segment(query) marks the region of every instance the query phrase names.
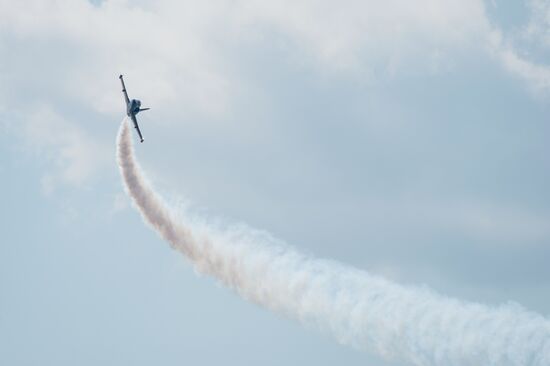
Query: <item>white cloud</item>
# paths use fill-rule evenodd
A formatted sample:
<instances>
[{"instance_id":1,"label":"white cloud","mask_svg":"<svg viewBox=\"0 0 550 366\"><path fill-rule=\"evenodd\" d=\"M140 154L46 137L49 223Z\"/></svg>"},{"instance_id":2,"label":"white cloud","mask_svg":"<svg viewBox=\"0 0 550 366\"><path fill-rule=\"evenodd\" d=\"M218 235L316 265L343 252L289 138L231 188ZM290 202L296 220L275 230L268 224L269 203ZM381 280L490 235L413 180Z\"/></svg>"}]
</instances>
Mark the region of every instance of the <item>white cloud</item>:
<instances>
[{"instance_id":1,"label":"white cloud","mask_svg":"<svg viewBox=\"0 0 550 366\"><path fill-rule=\"evenodd\" d=\"M112 161L108 153L109 149L95 141L75 123L70 123L48 107L43 106L36 109L26 116L20 131L28 149L50 161L52 168L46 172L42 179L42 187L46 193L51 193L59 183L81 187L86 187L90 181L96 179L96 174L107 164Z\"/></svg>"},{"instance_id":2,"label":"white cloud","mask_svg":"<svg viewBox=\"0 0 550 366\"><path fill-rule=\"evenodd\" d=\"M153 3L145 7L134 6L125 1L108 1L97 8L85 1L65 1L4 2L0 7L0 29L5 36L16 38L19 44L42 44L55 45L57 41L63 45L63 49L42 56L46 59L54 58L64 68L62 73L55 73L55 83L63 88L64 92L84 102L91 103L97 111L111 113L120 110L121 97L117 77L119 73L126 73L134 90L146 90L148 101L158 106L178 103L182 110L199 110L204 113L218 113L224 111L230 93L227 89L229 84L225 76L220 72L216 55L210 54L201 23L205 21L215 23L217 19L209 17L195 18L193 13L185 12L178 6L167 9ZM165 17L165 13L171 13L171 17ZM19 70L6 70L13 73Z\"/></svg>"},{"instance_id":3,"label":"white cloud","mask_svg":"<svg viewBox=\"0 0 550 366\"><path fill-rule=\"evenodd\" d=\"M550 65L539 63L529 59L529 55L536 54L536 49L550 47L550 2L546 0L529 0L525 5L529 8L530 14L528 23L522 27L519 31L513 30L505 32L504 30L493 28L490 33L488 47L495 59L499 61L507 71L523 80L536 92L545 95L550 91Z\"/></svg>"},{"instance_id":4,"label":"white cloud","mask_svg":"<svg viewBox=\"0 0 550 366\"><path fill-rule=\"evenodd\" d=\"M515 55L521 62L513 61L512 49L494 42L494 30L487 19L483 0L360 1L352 0L337 2L304 0L267 2L254 0L224 1L141 1L136 4L125 0L109 1L95 6L86 1L50 1L0 2L0 31L23 42L62 42L66 51L49 57L59 57L65 68L60 81L66 92L92 104L97 111L110 114L120 110L120 91L114 85L118 73L127 73L133 90L139 91L148 102L165 109L176 104L179 112L224 115L230 112L233 96L246 92L243 77L235 72L241 50L271 43L284 51L290 61L330 72L350 72L364 80L381 75L444 72L452 68L454 58L468 52L497 51L498 59L511 71L536 84L546 84L537 80L540 68ZM547 17L532 22L532 33L540 33ZM533 8L548 10L546 2L538 0L531 2ZM68 63L64 58L74 59Z\"/></svg>"},{"instance_id":5,"label":"white cloud","mask_svg":"<svg viewBox=\"0 0 550 366\"><path fill-rule=\"evenodd\" d=\"M285 0L266 4L261 1L248 1L243 3L245 19L261 28L270 25L283 34L300 49L306 50L322 67L340 71L344 70L369 75L382 72L391 75L424 72L435 73L449 71L453 66L453 58L465 52L492 53L508 72L521 78L537 91L550 91L550 66L538 64L520 56L510 41L514 34L508 34L492 26L485 12L484 2L477 0L457 1L453 0L437 1L433 0L409 1L393 0L384 2L372 1L321 2L308 0L299 2ZM532 16L526 32L550 46L550 2L543 0L532 0L530 4Z\"/></svg>"},{"instance_id":6,"label":"white cloud","mask_svg":"<svg viewBox=\"0 0 550 366\"><path fill-rule=\"evenodd\" d=\"M289 62L325 73L345 74L364 81L374 77L398 76L410 73L440 73L452 69L456 57L473 51L480 55L489 50L508 71L521 77L538 90L550 89L550 72L547 66L535 64L519 56L503 34L489 24L482 0L357 1L351 0L336 2L305 0L268 2L253 0L223 1L141 1L137 3L121 0L108 1L95 6L86 1L62 0L31 0L23 2L0 0L0 48L4 58L0 66L0 93L6 105L16 101L22 109L35 104L52 105L50 94L57 94L62 103L78 104L97 113L120 116L123 110L121 93L116 76L125 72L131 96L141 98L145 104L181 120L193 113L226 117L231 114L234 98L245 95L244 100L256 98L257 88L245 84L250 80L239 67L241 52L269 43L269 47L278 48ZM44 107L26 127L27 140L49 152L58 173L44 177L44 187L51 189L57 181L83 186L102 163L105 149L90 140L78 122L64 116L61 108ZM531 33L541 34L548 23L547 15L534 19ZM549 10L546 1L531 1L533 9ZM10 41L18 44L17 48L10 48Z\"/></svg>"},{"instance_id":7,"label":"white cloud","mask_svg":"<svg viewBox=\"0 0 550 366\"><path fill-rule=\"evenodd\" d=\"M510 47L500 46L502 47L497 48L495 52L507 70L511 72L526 81L535 91L542 92L546 92L550 91L550 67L546 65L542 65L531 62L521 57Z\"/></svg>"},{"instance_id":8,"label":"white cloud","mask_svg":"<svg viewBox=\"0 0 550 366\"><path fill-rule=\"evenodd\" d=\"M432 0L411 1L394 0L382 2L378 1L365 1L323 2L305 0L300 2L290 1L269 2L255 1L242 2L246 20L261 26L270 25L290 38L298 47L309 51L326 67L338 69L354 69L373 66L379 63L386 67L398 57L404 60L414 57L423 58L428 54L436 52L440 54L453 48L468 45L480 34L486 33L488 26L484 13L483 2L476 0L459 1L455 0L436 1Z\"/></svg>"},{"instance_id":9,"label":"white cloud","mask_svg":"<svg viewBox=\"0 0 550 366\"><path fill-rule=\"evenodd\" d=\"M141 2L141 7L125 1L109 1L96 8L87 2L57 1L5 2L0 16L3 31L17 35L23 41L63 40L81 64L68 70L70 91L80 90L84 97L91 98L100 111L115 111L116 90L106 93L102 91L111 89L113 74L125 71L135 77L144 76L134 85L147 84L146 90L155 90L149 98L156 103L183 101L188 106L198 106L204 111L224 111L231 94L238 91L238 83L232 83L231 60L227 51L242 44L253 45L276 42L289 53L289 58L298 63L307 63L329 70L361 72L364 76L375 68L390 68L395 72L397 66L406 73L411 68L423 68L425 60L435 54L440 60L455 50L476 44L480 35L487 34L489 29L482 0L423 0L412 2L403 0L322 2L316 1L195 1L177 2L171 1ZM104 75L105 70L112 70L112 74Z\"/></svg>"},{"instance_id":10,"label":"white cloud","mask_svg":"<svg viewBox=\"0 0 550 366\"><path fill-rule=\"evenodd\" d=\"M530 21L524 29L523 34L526 38L547 47L550 47L550 1L546 0L531 0L527 2L530 9Z\"/></svg>"}]
</instances>

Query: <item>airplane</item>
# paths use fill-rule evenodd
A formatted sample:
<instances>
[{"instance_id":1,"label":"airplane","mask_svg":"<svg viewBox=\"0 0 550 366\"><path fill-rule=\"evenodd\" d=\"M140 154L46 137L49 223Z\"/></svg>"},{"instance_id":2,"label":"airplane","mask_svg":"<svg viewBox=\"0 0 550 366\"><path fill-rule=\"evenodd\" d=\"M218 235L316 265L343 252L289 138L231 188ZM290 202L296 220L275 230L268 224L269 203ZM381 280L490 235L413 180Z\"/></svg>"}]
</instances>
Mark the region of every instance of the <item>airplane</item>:
<instances>
[{"instance_id":1,"label":"airplane","mask_svg":"<svg viewBox=\"0 0 550 366\"><path fill-rule=\"evenodd\" d=\"M127 110L127 115L131 118L139 136L141 144L144 142L140 129L138 125L136 115L140 112L145 111L151 108L141 108L141 101L134 99L130 100L126 91L125 84L124 85L123 75L119 75L119 79L121 80L122 86L122 91L124 94Z\"/></svg>"}]
</instances>

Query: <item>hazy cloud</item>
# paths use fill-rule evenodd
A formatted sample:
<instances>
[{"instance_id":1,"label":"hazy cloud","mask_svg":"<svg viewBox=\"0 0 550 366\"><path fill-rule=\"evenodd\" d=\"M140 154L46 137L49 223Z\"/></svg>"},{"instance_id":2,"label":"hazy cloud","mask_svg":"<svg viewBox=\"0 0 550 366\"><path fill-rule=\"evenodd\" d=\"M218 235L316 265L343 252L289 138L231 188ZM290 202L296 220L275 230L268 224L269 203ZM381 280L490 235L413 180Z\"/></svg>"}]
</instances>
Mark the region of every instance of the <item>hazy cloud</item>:
<instances>
[{"instance_id":1,"label":"hazy cloud","mask_svg":"<svg viewBox=\"0 0 550 366\"><path fill-rule=\"evenodd\" d=\"M111 159L106 148L97 142L76 123L68 121L47 106L42 106L37 108L25 118L19 131L22 135L28 149L34 153L44 157L51 162L52 169L47 171L42 180L43 189L47 193L52 192L57 184L61 183L85 188L91 181L96 179L96 175L105 165L109 164Z\"/></svg>"},{"instance_id":2,"label":"hazy cloud","mask_svg":"<svg viewBox=\"0 0 550 366\"><path fill-rule=\"evenodd\" d=\"M315 68L322 72L343 72L358 75L360 80L367 81L381 74L394 76L402 74L444 72L453 67L453 60L467 49L480 53L494 50L507 69L539 87L547 88L547 68L519 57L506 42L495 42L495 31L487 19L483 0L423 0L415 2L396 0L384 2L351 0L337 3L310 1L283 1L266 3L262 1L190 1L184 2L162 1L133 3L121 0L92 4L87 1L52 1L2 2L0 18L3 37L16 38L21 44L62 42L63 48L52 58L58 58L65 67L57 83L63 86L64 92L92 105L100 113L113 113L120 109L119 90L113 88L113 76L123 72L129 74L132 87L142 91L148 101L166 109L177 104L179 113L226 114L230 111L234 96L247 92L246 78L239 74L236 58L243 48L271 43L285 53L289 62ZM544 33L545 16L536 16L529 27L531 34ZM549 10L543 1L532 1L531 6L539 12Z\"/></svg>"},{"instance_id":3,"label":"hazy cloud","mask_svg":"<svg viewBox=\"0 0 550 366\"><path fill-rule=\"evenodd\" d=\"M550 47L550 1L546 0L529 0L527 3L530 10L530 22L524 27L523 34L526 38L547 47Z\"/></svg>"}]
</instances>

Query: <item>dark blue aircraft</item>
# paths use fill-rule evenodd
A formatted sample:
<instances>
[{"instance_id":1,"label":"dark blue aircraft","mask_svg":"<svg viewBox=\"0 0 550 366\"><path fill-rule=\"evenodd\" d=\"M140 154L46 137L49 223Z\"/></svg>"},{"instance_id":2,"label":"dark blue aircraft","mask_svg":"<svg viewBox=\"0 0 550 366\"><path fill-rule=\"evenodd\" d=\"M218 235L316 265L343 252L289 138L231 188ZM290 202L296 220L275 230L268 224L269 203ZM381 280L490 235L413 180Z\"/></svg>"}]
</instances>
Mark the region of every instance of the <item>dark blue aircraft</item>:
<instances>
[{"instance_id":1,"label":"dark blue aircraft","mask_svg":"<svg viewBox=\"0 0 550 366\"><path fill-rule=\"evenodd\" d=\"M131 118L139 136L141 142L145 141L144 140L137 122L136 115L140 112L145 111L151 108L141 108L141 101L134 99L130 100L126 91L125 84L124 85L123 75L120 75L119 78L122 84L122 90L125 98L127 109L127 115Z\"/></svg>"}]
</instances>

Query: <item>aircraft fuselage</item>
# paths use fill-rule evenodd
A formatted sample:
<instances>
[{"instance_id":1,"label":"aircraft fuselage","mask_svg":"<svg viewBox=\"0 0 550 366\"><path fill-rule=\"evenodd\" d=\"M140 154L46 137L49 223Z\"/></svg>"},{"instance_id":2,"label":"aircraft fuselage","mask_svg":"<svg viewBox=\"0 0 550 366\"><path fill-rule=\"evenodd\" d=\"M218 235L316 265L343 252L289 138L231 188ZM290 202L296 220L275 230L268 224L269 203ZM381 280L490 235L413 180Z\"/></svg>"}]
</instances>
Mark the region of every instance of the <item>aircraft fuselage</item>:
<instances>
[{"instance_id":1,"label":"aircraft fuselage","mask_svg":"<svg viewBox=\"0 0 550 366\"><path fill-rule=\"evenodd\" d=\"M136 114L140 112L141 102L141 101L134 99L132 99L127 105L127 114L130 118L133 114L135 116Z\"/></svg>"}]
</instances>

